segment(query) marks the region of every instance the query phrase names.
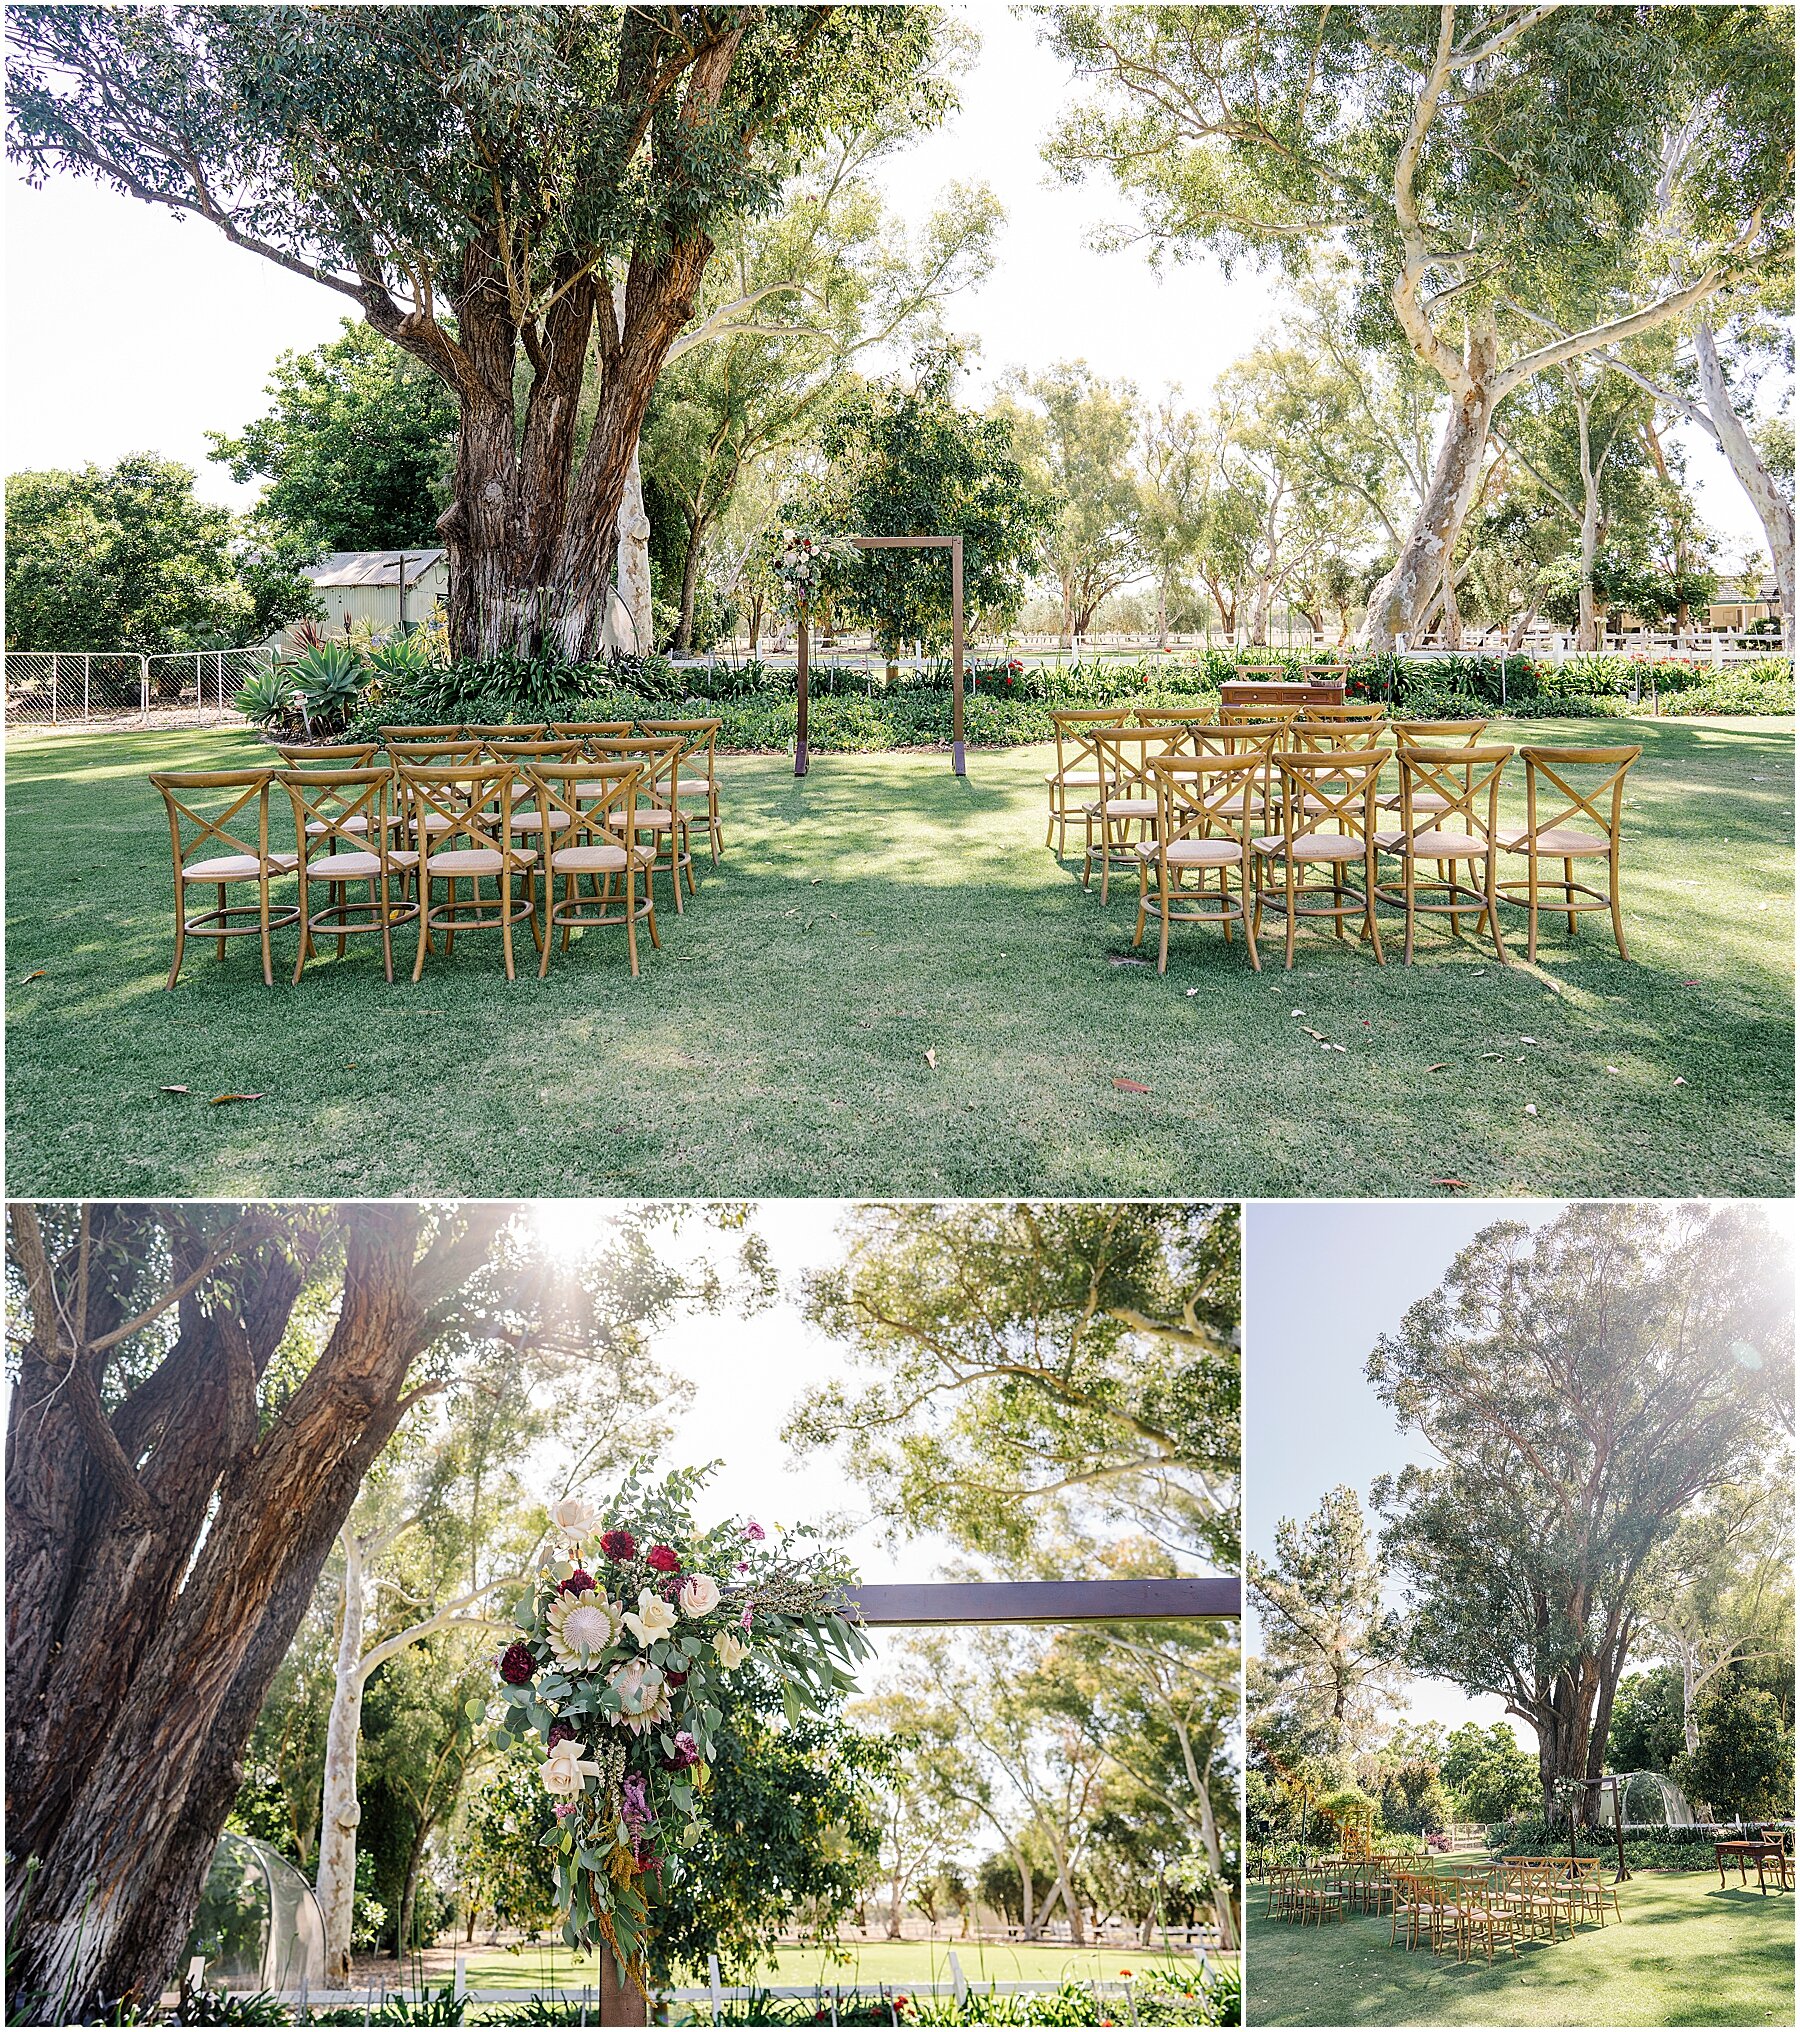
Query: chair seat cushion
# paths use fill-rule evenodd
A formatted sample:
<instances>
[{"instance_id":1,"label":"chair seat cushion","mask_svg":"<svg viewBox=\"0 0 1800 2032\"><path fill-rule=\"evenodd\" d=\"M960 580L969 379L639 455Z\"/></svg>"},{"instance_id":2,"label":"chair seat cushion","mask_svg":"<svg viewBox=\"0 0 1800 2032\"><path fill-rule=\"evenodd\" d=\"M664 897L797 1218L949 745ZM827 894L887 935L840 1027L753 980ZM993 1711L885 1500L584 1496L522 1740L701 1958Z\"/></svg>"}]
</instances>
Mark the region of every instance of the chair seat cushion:
<instances>
[{"instance_id":1,"label":"chair seat cushion","mask_svg":"<svg viewBox=\"0 0 1800 2032\"><path fill-rule=\"evenodd\" d=\"M426 865L429 874L439 876L489 875L502 873L503 856L495 849L467 849L438 852L429 855ZM514 848L505 857L515 868L534 864L538 857L537 850L532 848Z\"/></svg>"},{"instance_id":2,"label":"chair seat cushion","mask_svg":"<svg viewBox=\"0 0 1800 2032\"><path fill-rule=\"evenodd\" d=\"M1052 786L1060 784L1065 787L1090 788L1098 788L1102 780L1097 773L1070 772L1061 774L1050 772L1043 777L1046 784Z\"/></svg>"},{"instance_id":3,"label":"chair seat cushion","mask_svg":"<svg viewBox=\"0 0 1800 2032\"><path fill-rule=\"evenodd\" d=\"M221 882L256 878L261 871L257 856L250 854L220 856L187 864L181 870L184 881ZM273 852L267 857L271 874L291 872L297 864L297 854Z\"/></svg>"},{"instance_id":4,"label":"chair seat cushion","mask_svg":"<svg viewBox=\"0 0 1800 2032\"><path fill-rule=\"evenodd\" d=\"M1438 830L1429 830L1412 834L1410 850L1422 859L1485 859L1488 850L1485 841L1472 835ZM1376 835L1377 842L1384 852L1399 853L1408 851L1408 835L1398 830L1381 832Z\"/></svg>"},{"instance_id":5,"label":"chair seat cushion","mask_svg":"<svg viewBox=\"0 0 1800 2032\"><path fill-rule=\"evenodd\" d=\"M308 863L307 872L309 881L324 881L335 882L378 878L381 872L381 859L373 853L349 852L321 857ZM398 850L389 853L388 861L390 872L416 867L418 857L415 852Z\"/></svg>"},{"instance_id":6,"label":"chair seat cushion","mask_svg":"<svg viewBox=\"0 0 1800 2032\"><path fill-rule=\"evenodd\" d=\"M634 815L634 824L639 829L668 830L672 823L672 813L665 807L639 805Z\"/></svg>"},{"instance_id":7,"label":"chair seat cushion","mask_svg":"<svg viewBox=\"0 0 1800 2032\"><path fill-rule=\"evenodd\" d=\"M1132 798L1106 799L1103 807L1105 815L1110 818L1126 819L1139 818L1153 818L1158 811L1155 799Z\"/></svg>"},{"instance_id":8,"label":"chair seat cushion","mask_svg":"<svg viewBox=\"0 0 1800 2032\"><path fill-rule=\"evenodd\" d=\"M1364 843L1361 839L1335 834L1308 833L1295 836L1291 857L1296 860L1335 862L1361 861L1364 857ZM1264 836L1253 840L1254 850L1270 856L1284 853L1286 843L1281 836Z\"/></svg>"},{"instance_id":9,"label":"chair seat cushion","mask_svg":"<svg viewBox=\"0 0 1800 2032\"><path fill-rule=\"evenodd\" d=\"M544 815L536 812L520 812L514 814L511 820L511 830L515 832L533 832L542 830L545 824ZM552 811L548 816L548 824L551 830L566 830L572 822L568 815L561 811Z\"/></svg>"},{"instance_id":10,"label":"chair seat cushion","mask_svg":"<svg viewBox=\"0 0 1800 2032\"><path fill-rule=\"evenodd\" d=\"M1547 828L1535 836L1535 851L1541 855L1568 858L1608 854L1611 843L1604 837L1564 828ZM1528 833L1501 842L1509 852L1527 853L1533 851L1534 842Z\"/></svg>"},{"instance_id":11,"label":"chair seat cushion","mask_svg":"<svg viewBox=\"0 0 1800 2032\"><path fill-rule=\"evenodd\" d=\"M1449 809L1450 800L1440 793L1423 791L1414 793L1412 801L1414 811L1419 813ZM1399 812L1402 808L1402 799L1399 793L1379 797L1377 803L1379 808Z\"/></svg>"},{"instance_id":12,"label":"chair seat cushion","mask_svg":"<svg viewBox=\"0 0 1800 2032\"><path fill-rule=\"evenodd\" d=\"M628 864L624 847L596 841L586 845L554 849L550 858L550 869L556 873L622 872ZM639 869L653 865L655 856L649 848L633 847L630 859Z\"/></svg>"},{"instance_id":13,"label":"chair seat cushion","mask_svg":"<svg viewBox=\"0 0 1800 2032\"><path fill-rule=\"evenodd\" d=\"M1242 847L1236 840L1212 838L1184 838L1170 842L1165 856L1171 865L1186 866L1212 866L1235 865L1243 859ZM1160 851L1157 842L1144 842L1136 850L1147 862L1155 863Z\"/></svg>"}]
</instances>

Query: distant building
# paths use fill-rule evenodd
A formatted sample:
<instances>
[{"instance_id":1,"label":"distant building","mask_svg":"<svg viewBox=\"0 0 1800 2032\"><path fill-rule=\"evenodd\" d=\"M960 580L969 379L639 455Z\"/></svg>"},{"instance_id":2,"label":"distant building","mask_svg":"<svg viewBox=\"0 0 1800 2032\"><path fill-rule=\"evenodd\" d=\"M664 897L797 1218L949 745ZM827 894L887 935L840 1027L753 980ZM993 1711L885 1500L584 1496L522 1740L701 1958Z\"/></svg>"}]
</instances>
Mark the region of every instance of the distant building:
<instances>
[{"instance_id":1,"label":"distant building","mask_svg":"<svg viewBox=\"0 0 1800 2032\"><path fill-rule=\"evenodd\" d=\"M1731 593L1720 592L1709 605L1706 625L1711 629L1726 632L1745 632L1761 621L1781 618L1776 583L1771 574L1761 580L1754 597L1742 590Z\"/></svg>"},{"instance_id":2,"label":"distant building","mask_svg":"<svg viewBox=\"0 0 1800 2032\"><path fill-rule=\"evenodd\" d=\"M449 591L446 552L441 547L420 549L329 553L305 572L327 612L326 630L346 631L347 627L362 623L380 631L423 622Z\"/></svg>"}]
</instances>

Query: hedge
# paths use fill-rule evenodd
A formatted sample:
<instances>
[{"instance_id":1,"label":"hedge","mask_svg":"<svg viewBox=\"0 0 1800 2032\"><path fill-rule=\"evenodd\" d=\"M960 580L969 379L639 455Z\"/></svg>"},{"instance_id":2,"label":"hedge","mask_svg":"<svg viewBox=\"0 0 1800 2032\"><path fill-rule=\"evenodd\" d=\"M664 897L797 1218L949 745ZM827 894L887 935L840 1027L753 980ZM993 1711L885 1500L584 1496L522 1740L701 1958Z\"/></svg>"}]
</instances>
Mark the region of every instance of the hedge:
<instances>
[{"instance_id":1,"label":"hedge","mask_svg":"<svg viewBox=\"0 0 1800 2032\"><path fill-rule=\"evenodd\" d=\"M675 668L666 658L621 658L581 665L507 659L456 664L415 677L375 680L350 730L366 738L381 724L716 716L721 719L720 746L739 751L792 749L797 715L794 673L755 662ZM1717 713L1784 714L1794 711L1793 666L1787 658L1722 669L1672 661L1651 666L1611 657L1583 657L1556 666L1521 657L1413 662L1382 656L1349 665L1348 695L1379 699L1411 717L1633 717L1649 713L1652 667L1661 712L1674 716ZM971 746L1000 747L1045 741L1053 735L1051 712L1063 706L1122 703L1150 706L1213 704L1241 661L1261 660L1297 671L1309 658L1301 652L1210 652L1153 659L1107 659L1046 669L989 661L970 666L964 732ZM819 753L946 745L952 736L949 667L941 663L922 669L902 668L890 684L882 670L827 663L809 672L809 745Z\"/></svg>"},{"instance_id":2,"label":"hedge","mask_svg":"<svg viewBox=\"0 0 1800 2032\"><path fill-rule=\"evenodd\" d=\"M1628 1835L1624 1848L1628 1867L1679 1871L1714 1870L1714 1833L1701 1827L1672 1827L1664 1833ZM1486 1831L1490 1849L1510 1855L1567 1855L1571 1846L1567 1825L1536 1819L1494 1824ZM1613 1836L1605 1830L1582 1829L1574 1840L1577 1855L1616 1858L1617 1846Z\"/></svg>"}]
</instances>

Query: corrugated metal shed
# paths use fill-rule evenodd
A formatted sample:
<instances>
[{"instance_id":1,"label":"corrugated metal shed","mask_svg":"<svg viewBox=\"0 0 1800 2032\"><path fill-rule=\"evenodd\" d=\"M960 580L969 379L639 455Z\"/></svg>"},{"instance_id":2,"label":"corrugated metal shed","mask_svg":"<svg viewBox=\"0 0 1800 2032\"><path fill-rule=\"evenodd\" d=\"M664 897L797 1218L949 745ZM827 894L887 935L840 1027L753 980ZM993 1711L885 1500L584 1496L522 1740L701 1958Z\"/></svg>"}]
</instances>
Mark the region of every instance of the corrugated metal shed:
<instances>
[{"instance_id":1,"label":"corrugated metal shed","mask_svg":"<svg viewBox=\"0 0 1800 2032\"><path fill-rule=\"evenodd\" d=\"M424 621L448 592L446 553L442 548L329 553L306 573L326 609L329 625L340 627L363 621L378 629L390 629L403 620L410 625ZM404 612L402 608L401 565L404 558Z\"/></svg>"},{"instance_id":2,"label":"corrugated metal shed","mask_svg":"<svg viewBox=\"0 0 1800 2032\"><path fill-rule=\"evenodd\" d=\"M416 550L354 551L327 553L320 563L308 569L305 575L318 587L397 586L402 559L405 565L405 583L410 587L424 577L446 554L442 548Z\"/></svg>"}]
</instances>

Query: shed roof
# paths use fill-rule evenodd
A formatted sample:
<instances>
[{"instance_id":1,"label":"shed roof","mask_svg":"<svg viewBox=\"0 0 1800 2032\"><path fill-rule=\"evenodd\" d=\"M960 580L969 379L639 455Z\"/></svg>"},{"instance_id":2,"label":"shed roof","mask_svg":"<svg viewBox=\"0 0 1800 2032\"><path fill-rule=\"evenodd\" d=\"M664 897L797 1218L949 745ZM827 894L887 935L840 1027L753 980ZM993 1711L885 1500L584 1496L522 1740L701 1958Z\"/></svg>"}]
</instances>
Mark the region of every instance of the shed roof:
<instances>
[{"instance_id":1,"label":"shed roof","mask_svg":"<svg viewBox=\"0 0 1800 2032\"><path fill-rule=\"evenodd\" d=\"M417 584L446 553L442 548L396 550L329 552L304 574L317 587L393 586L399 583L400 560L405 559L406 585Z\"/></svg>"}]
</instances>

